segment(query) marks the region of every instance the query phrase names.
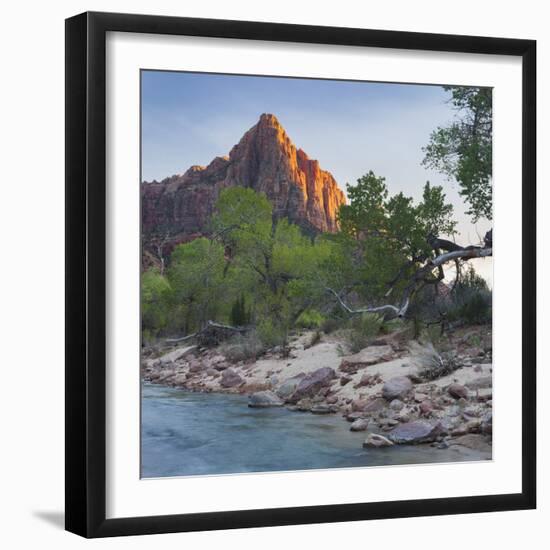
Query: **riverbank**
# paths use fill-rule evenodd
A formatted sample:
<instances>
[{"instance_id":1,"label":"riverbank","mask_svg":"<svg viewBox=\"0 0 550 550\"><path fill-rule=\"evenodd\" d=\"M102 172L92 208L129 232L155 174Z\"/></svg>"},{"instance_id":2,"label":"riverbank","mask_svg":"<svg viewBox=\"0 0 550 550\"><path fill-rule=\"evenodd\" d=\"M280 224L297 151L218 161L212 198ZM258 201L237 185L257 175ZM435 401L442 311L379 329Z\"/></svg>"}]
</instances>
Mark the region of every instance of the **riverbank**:
<instances>
[{"instance_id":1,"label":"riverbank","mask_svg":"<svg viewBox=\"0 0 550 550\"><path fill-rule=\"evenodd\" d=\"M296 335L286 353L273 349L256 360L230 362L222 352L224 348L203 349L190 345L180 346L160 355L145 349L142 361L142 376L145 381L202 393L222 393L247 395L250 408L285 408L291 411L320 415L332 415L348 422L347 428L354 432L362 432L358 447L389 447L394 445L431 444L433 449L442 451L453 446L466 447L477 452L480 459L491 458L492 398L491 329L485 326L455 331L448 339L449 352L438 354L430 344L405 339L403 332L381 336L357 354L346 353L345 344L338 335L316 335L308 330ZM439 460L434 452L434 462Z\"/></svg>"}]
</instances>

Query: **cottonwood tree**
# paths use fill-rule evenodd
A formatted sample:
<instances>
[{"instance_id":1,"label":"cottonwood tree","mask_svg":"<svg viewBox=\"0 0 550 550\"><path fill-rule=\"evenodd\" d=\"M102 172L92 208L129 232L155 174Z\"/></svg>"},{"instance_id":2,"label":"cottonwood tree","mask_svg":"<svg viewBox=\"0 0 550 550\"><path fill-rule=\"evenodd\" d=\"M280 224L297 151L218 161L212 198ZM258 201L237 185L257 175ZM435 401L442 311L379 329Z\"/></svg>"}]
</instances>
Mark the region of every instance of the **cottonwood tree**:
<instances>
[{"instance_id":1,"label":"cottonwood tree","mask_svg":"<svg viewBox=\"0 0 550 550\"><path fill-rule=\"evenodd\" d=\"M390 196L384 179L370 171L353 186L348 185L349 204L341 207L339 217L343 236L354 243L350 261L356 265L353 271L355 278L342 288L327 285L326 290L331 293L348 313L354 314L370 312L382 314L388 318L403 317L416 293L427 285L438 285L445 277L444 266L449 262L455 263L473 258L492 255L492 243L487 242L482 246L462 246L449 239L455 235L456 223L453 218L453 206L447 202L441 187L426 183L420 203L416 204L402 193ZM352 308L345 299L353 291L357 291L371 305L361 308ZM388 298L394 298L392 303L388 303Z\"/></svg>"},{"instance_id":2,"label":"cottonwood tree","mask_svg":"<svg viewBox=\"0 0 550 550\"><path fill-rule=\"evenodd\" d=\"M430 141L423 150L425 154L423 164L446 174L449 178L458 181L459 191L469 206L468 213L476 223L480 218L492 219L492 90L488 88L480 88L445 86L445 90L451 93L451 102L457 113L456 120L446 126L439 127L431 134Z\"/></svg>"}]
</instances>

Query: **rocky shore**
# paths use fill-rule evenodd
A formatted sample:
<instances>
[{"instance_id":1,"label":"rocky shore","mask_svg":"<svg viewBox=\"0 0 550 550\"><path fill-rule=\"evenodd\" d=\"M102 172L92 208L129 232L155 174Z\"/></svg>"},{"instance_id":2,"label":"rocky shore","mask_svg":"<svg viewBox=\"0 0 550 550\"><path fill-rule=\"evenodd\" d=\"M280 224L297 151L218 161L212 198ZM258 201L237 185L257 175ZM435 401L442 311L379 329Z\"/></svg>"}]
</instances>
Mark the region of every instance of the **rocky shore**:
<instances>
[{"instance_id":1,"label":"rocky shore","mask_svg":"<svg viewBox=\"0 0 550 550\"><path fill-rule=\"evenodd\" d=\"M202 349L193 345L177 347L161 354L152 349L144 349L142 355L142 378L148 382L184 388L191 391L247 394L249 407L286 407L299 413L341 415L351 430L365 432L364 448L412 444L430 444L437 450L459 445L478 451L481 458L491 458L492 418L492 358L491 329L485 326L458 330L450 338L449 352L439 354L431 344L404 339L402 334L394 333L379 338L357 354L346 354L340 338L325 334L312 345L312 333L307 331L295 337L290 346L290 354L274 348L257 360L230 362L220 351L224 348Z\"/></svg>"}]
</instances>

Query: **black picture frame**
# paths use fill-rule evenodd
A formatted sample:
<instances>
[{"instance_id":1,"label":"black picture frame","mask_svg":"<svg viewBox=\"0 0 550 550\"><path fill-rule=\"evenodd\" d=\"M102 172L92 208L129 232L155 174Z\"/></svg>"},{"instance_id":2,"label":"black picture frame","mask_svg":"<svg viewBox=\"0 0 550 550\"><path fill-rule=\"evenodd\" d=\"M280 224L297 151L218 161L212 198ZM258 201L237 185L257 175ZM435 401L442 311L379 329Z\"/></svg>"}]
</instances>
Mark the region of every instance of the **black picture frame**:
<instances>
[{"instance_id":1,"label":"black picture frame","mask_svg":"<svg viewBox=\"0 0 550 550\"><path fill-rule=\"evenodd\" d=\"M66 20L66 529L83 537L99 537L330 522L528 509L536 507L536 239L536 41L527 40L265 23L106 13L84 13ZM195 36L322 44L505 55L521 57L523 70L522 180L523 245L521 258L523 279L522 298L522 489L521 493L451 498L301 507L106 519L106 411L106 151L105 91L106 87L106 35L107 31Z\"/></svg>"}]
</instances>

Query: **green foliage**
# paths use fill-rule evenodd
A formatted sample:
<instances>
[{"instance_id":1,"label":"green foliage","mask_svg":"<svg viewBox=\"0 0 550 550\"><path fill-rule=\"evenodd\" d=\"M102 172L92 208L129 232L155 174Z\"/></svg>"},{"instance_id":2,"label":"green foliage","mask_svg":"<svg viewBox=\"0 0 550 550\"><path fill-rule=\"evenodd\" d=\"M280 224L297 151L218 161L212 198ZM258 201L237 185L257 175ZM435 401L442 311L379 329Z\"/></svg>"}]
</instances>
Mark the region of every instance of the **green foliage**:
<instances>
[{"instance_id":1,"label":"green foliage","mask_svg":"<svg viewBox=\"0 0 550 550\"><path fill-rule=\"evenodd\" d=\"M275 323L272 319L266 318L259 323L257 329L257 333L261 342L266 349L269 349L278 346L285 347L287 343L288 333L287 329L279 324Z\"/></svg>"},{"instance_id":2,"label":"green foliage","mask_svg":"<svg viewBox=\"0 0 550 550\"><path fill-rule=\"evenodd\" d=\"M162 329L166 327L169 317L169 308L172 290L170 285L166 278L161 275L157 270L150 270L142 274L141 281L141 317L143 334L144 338L148 340L154 338Z\"/></svg>"},{"instance_id":3,"label":"green foliage","mask_svg":"<svg viewBox=\"0 0 550 550\"><path fill-rule=\"evenodd\" d=\"M460 279L453 293L451 306L446 317L451 321L455 321L459 320L471 325L482 324L490 322L492 318L492 296L485 280L476 273L474 268L470 265Z\"/></svg>"},{"instance_id":4,"label":"green foliage","mask_svg":"<svg viewBox=\"0 0 550 550\"><path fill-rule=\"evenodd\" d=\"M311 329L316 328L320 328L325 321L325 318L319 311L312 309L305 311L300 315L296 321L296 326L302 328Z\"/></svg>"},{"instance_id":5,"label":"green foliage","mask_svg":"<svg viewBox=\"0 0 550 550\"><path fill-rule=\"evenodd\" d=\"M429 144L424 148L425 156L423 163L427 166L440 171L458 182L461 194L470 206L468 213L475 223L481 216L492 220L492 90L488 88L478 88L449 86L444 88L451 93L451 101L459 115L455 121L447 126L437 128L431 135Z\"/></svg>"},{"instance_id":6,"label":"green foliage","mask_svg":"<svg viewBox=\"0 0 550 550\"><path fill-rule=\"evenodd\" d=\"M235 300L231 309L230 319L232 326L247 326L250 322L250 311L251 310L247 309L244 294L241 294L241 296Z\"/></svg>"},{"instance_id":7,"label":"green foliage","mask_svg":"<svg viewBox=\"0 0 550 550\"><path fill-rule=\"evenodd\" d=\"M371 171L357 181L357 185L348 187L349 204L341 207L339 214L342 233L334 242L339 242L339 259L332 262L332 269L337 263L343 280L336 288L347 287L356 291L366 303L374 304L385 300L388 288L393 286L396 295L401 292L407 279L434 252L426 240L430 234L453 236L456 224L453 218L453 206L448 203L441 187L431 185L428 181L424 187L422 201L416 204L402 193L390 196L384 178L378 177Z\"/></svg>"},{"instance_id":8,"label":"green foliage","mask_svg":"<svg viewBox=\"0 0 550 550\"><path fill-rule=\"evenodd\" d=\"M183 326L179 327L185 332L191 332L198 329L208 320L216 318L224 302L224 278L223 274L225 263L223 246L219 243L202 237L187 243L178 245L172 254L170 266L167 272L167 276L173 291L173 298Z\"/></svg>"},{"instance_id":9,"label":"green foliage","mask_svg":"<svg viewBox=\"0 0 550 550\"><path fill-rule=\"evenodd\" d=\"M354 353L356 353L368 346L373 339L379 335L381 327L383 323L383 318L377 314L365 313L354 317L350 321L350 329L346 334L347 339L350 350Z\"/></svg>"}]
</instances>

